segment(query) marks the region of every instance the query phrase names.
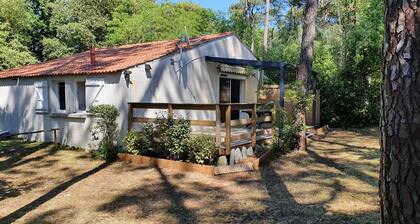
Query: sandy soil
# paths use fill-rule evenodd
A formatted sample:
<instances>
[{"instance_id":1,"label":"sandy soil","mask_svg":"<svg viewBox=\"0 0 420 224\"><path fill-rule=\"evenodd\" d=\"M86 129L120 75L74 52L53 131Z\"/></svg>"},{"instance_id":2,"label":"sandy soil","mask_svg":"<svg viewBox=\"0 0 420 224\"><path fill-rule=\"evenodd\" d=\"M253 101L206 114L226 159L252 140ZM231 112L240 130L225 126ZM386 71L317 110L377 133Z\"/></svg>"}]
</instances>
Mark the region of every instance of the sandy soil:
<instances>
[{"instance_id":1,"label":"sandy soil","mask_svg":"<svg viewBox=\"0 0 420 224\"><path fill-rule=\"evenodd\" d=\"M0 142L0 223L192 223L379 223L378 181L379 153L377 132L373 130L359 130L353 131L335 130L325 137L311 142L307 152L294 152L278 158L269 165L257 172L212 177L191 173L140 167L121 163L108 164L92 159L83 152L55 150L52 145L11 140Z\"/></svg>"}]
</instances>

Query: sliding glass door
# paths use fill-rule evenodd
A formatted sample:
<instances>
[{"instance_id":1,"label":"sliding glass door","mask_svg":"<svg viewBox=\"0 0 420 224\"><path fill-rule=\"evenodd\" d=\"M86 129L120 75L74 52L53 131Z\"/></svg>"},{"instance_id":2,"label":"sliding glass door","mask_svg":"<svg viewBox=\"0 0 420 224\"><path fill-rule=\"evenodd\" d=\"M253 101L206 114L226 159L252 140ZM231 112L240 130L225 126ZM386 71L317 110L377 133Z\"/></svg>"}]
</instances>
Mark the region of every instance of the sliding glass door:
<instances>
[{"instance_id":1,"label":"sliding glass door","mask_svg":"<svg viewBox=\"0 0 420 224\"><path fill-rule=\"evenodd\" d=\"M240 103L240 80L224 78L220 78L220 103ZM232 110L231 117L232 120L237 119L239 119L239 110ZM223 123L225 120L225 111L222 111L222 115L221 117Z\"/></svg>"}]
</instances>

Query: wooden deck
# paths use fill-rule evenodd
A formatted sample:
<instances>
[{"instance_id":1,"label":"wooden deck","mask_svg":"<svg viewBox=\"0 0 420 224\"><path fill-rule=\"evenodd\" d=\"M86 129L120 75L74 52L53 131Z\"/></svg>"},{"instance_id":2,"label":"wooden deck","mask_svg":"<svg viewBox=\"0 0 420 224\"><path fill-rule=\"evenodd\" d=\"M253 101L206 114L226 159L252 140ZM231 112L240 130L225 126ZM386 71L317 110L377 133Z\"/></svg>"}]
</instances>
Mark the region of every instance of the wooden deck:
<instances>
[{"instance_id":1,"label":"wooden deck","mask_svg":"<svg viewBox=\"0 0 420 224\"><path fill-rule=\"evenodd\" d=\"M252 142L252 131L250 128L242 127L235 127L231 129L231 148L246 146L251 146ZM266 125L263 129L256 129L256 142L259 143L268 140L272 138L272 133L271 126ZM215 136L215 127L206 127L204 128L200 127L198 128L194 128L192 134L202 134L211 135ZM226 129L222 128L221 131L221 147L226 149Z\"/></svg>"},{"instance_id":2,"label":"wooden deck","mask_svg":"<svg viewBox=\"0 0 420 224\"><path fill-rule=\"evenodd\" d=\"M196 131L192 134L197 133L210 134L215 136L215 141L218 146L220 146L219 154L230 154L232 147L237 147L247 145L254 147L256 146L257 142L264 141L271 138L271 131L269 134L263 127L271 127L272 117L268 116L257 117L257 104L240 103L224 104L181 104L159 103L129 103L128 118L128 129L131 130L133 126L133 123L154 123L158 121L158 118L135 117L134 112L135 109L166 109L169 116L173 116L175 110L214 111L216 119L214 120L190 120L192 125L200 127L199 131ZM232 120L231 115L232 110L250 110L251 118ZM221 115L222 111L225 111L226 121L222 124ZM257 129L257 123L264 125L258 125L261 129Z\"/></svg>"}]
</instances>

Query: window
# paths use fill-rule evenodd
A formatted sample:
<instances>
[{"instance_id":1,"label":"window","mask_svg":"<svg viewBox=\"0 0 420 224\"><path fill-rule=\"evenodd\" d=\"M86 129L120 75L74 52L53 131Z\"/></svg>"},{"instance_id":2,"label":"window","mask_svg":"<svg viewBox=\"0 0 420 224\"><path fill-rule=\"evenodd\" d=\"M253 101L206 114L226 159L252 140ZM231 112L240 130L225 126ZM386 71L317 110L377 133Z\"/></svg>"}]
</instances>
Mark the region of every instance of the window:
<instances>
[{"instance_id":1,"label":"window","mask_svg":"<svg viewBox=\"0 0 420 224\"><path fill-rule=\"evenodd\" d=\"M48 81L44 80L40 81L38 81L34 83L35 91L37 100L36 103L36 111L40 112L44 112L48 111L49 107L48 100L49 100L48 89Z\"/></svg>"},{"instance_id":2,"label":"window","mask_svg":"<svg viewBox=\"0 0 420 224\"><path fill-rule=\"evenodd\" d=\"M231 103L231 84L230 79L222 78L220 78L220 103Z\"/></svg>"},{"instance_id":3,"label":"window","mask_svg":"<svg viewBox=\"0 0 420 224\"><path fill-rule=\"evenodd\" d=\"M77 94L78 110L81 111L85 111L86 109L86 93L85 82L77 82Z\"/></svg>"},{"instance_id":4,"label":"window","mask_svg":"<svg viewBox=\"0 0 420 224\"><path fill-rule=\"evenodd\" d=\"M65 88L65 82L58 82L58 91L59 105L59 109L62 110L66 110L66 98L65 91L66 93Z\"/></svg>"}]
</instances>

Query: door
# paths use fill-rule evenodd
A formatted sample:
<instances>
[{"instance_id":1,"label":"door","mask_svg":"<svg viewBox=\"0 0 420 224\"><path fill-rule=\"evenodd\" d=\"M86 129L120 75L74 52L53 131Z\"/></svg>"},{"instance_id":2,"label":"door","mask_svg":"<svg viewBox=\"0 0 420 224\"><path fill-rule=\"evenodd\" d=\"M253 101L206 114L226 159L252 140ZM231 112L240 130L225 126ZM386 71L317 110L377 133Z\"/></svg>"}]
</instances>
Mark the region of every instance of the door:
<instances>
[{"instance_id":1,"label":"door","mask_svg":"<svg viewBox=\"0 0 420 224\"><path fill-rule=\"evenodd\" d=\"M219 102L222 103L240 103L240 80L224 78L220 78L220 87ZM232 110L231 115L231 119L234 120L239 119L239 110ZM225 111L220 111L222 112L221 116L222 120L222 122L225 122Z\"/></svg>"}]
</instances>

